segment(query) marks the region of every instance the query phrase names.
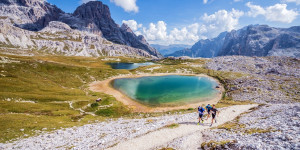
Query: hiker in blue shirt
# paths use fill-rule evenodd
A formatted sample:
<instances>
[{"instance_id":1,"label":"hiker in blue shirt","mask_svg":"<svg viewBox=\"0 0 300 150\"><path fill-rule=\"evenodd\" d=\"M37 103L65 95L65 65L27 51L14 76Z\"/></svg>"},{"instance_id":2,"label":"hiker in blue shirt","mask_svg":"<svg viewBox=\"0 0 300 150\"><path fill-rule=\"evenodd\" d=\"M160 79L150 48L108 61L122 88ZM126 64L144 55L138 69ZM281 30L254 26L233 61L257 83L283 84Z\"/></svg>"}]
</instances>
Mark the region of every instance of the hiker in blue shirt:
<instances>
[{"instance_id":1,"label":"hiker in blue shirt","mask_svg":"<svg viewBox=\"0 0 300 150\"><path fill-rule=\"evenodd\" d=\"M206 110L208 114L207 117L208 118L206 119L207 121L210 116L210 112L212 108L212 107L209 103L206 107Z\"/></svg>"},{"instance_id":2,"label":"hiker in blue shirt","mask_svg":"<svg viewBox=\"0 0 300 150\"><path fill-rule=\"evenodd\" d=\"M205 110L203 107L205 105L200 106L198 107L199 119L198 126L200 123L200 119L202 122L203 123L204 122L203 117Z\"/></svg>"}]
</instances>

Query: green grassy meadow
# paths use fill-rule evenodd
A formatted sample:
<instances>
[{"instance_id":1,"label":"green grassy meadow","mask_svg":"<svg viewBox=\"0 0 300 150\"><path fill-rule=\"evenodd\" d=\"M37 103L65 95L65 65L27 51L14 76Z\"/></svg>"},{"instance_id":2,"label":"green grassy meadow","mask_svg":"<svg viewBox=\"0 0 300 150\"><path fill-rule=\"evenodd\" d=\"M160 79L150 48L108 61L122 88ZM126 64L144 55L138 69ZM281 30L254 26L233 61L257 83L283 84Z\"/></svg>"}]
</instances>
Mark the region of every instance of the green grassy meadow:
<instances>
[{"instance_id":1,"label":"green grassy meadow","mask_svg":"<svg viewBox=\"0 0 300 150\"><path fill-rule=\"evenodd\" d=\"M174 60L164 59L157 62L157 65L151 66L146 66L131 70L115 70L105 63L114 62L118 59L122 62L144 62L148 60L144 59L117 57L108 60L103 57L96 58L84 57L54 56L17 56L0 54L0 142L6 142L10 140L32 136L40 133L68 127L84 125L84 124L103 121L109 118L128 117L132 118L139 116L156 116L164 113L132 113L130 109L114 98L113 96L102 93L93 92L88 89L89 84L94 81L100 81L110 77L122 74L151 73L165 73L178 72L178 70L186 70L194 74L207 74L216 78L222 83L228 79L245 76L239 73L211 71L205 68L205 64L207 60ZM242 103L233 101L229 98L224 96L223 100L220 101L219 106L223 107ZM186 110L181 110L173 111L170 113L183 112L194 112L193 108ZM95 103L96 98L102 98L101 102ZM151 68L156 66L160 66L159 68L151 70Z\"/></svg>"}]
</instances>

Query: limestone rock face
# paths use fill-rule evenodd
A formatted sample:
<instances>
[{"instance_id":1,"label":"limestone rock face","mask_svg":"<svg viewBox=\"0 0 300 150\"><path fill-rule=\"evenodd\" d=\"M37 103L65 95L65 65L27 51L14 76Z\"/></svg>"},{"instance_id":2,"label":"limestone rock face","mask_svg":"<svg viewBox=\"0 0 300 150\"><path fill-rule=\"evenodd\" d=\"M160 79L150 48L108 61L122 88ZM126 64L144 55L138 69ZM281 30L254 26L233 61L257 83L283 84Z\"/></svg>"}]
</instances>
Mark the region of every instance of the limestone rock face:
<instances>
[{"instance_id":1,"label":"limestone rock face","mask_svg":"<svg viewBox=\"0 0 300 150\"><path fill-rule=\"evenodd\" d=\"M138 38L127 25L120 27L114 21L111 17L108 6L105 5L98 1L89 2L78 7L73 14L66 13L55 6L50 4L44 0L0 0L0 25L5 28L0 30L0 48L10 47L14 49L22 48L22 51L29 50L37 50L49 53L54 53L66 55L107 56L130 56L161 57L160 53L150 46L144 38Z\"/></svg>"},{"instance_id":2,"label":"limestone rock face","mask_svg":"<svg viewBox=\"0 0 300 150\"><path fill-rule=\"evenodd\" d=\"M47 26L38 32L34 31L25 30L15 26L11 23L6 23L11 21L8 17L7 19L0 19L0 52L9 53L14 53L17 51L18 54L28 55L37 54L52 54L56 55L79 56L92 56L96 57L101 56L120 56L141 57L156 58L155 56L151 55L144 50L122 45L116 44L113 43L100 36L86 31L82 31L71 29L69 25L58 21L54 21L50 22Z\"/></svg>"},{"instance_id":3,"label":"limestone rock face","mask_svg":"<svg viewBox=\"0 0 300 150\"><path fill-rule=\"evenodd\" d=\"M41 29L46 26L47 26L50 21L58 20L61 14L65 13L60 9L55 6L50 4L43 0L1 0L0 3L0 12L1 16L7 16L11 18L16 25L24 29L36 31Z\"/></svg>"},{"instance_id":4,"label":"limestone rock face","mask_svg":"<svg viewBox=\"0 0 300 150\"><path fill-rule=\"evenodd\" d=\"M222 49L218 54L219 56L230 55L258 56L283 56L300 57L300 26L288 28L286 29L270 27L266 25L251 25L237 31L232 31L226 35L224 43Z\"/></svg>"},{"instance_id":5,"label":"limestone rock face","mask_svg":"<svg viewBox=\"0 0 300 150\"><path fill-rule=\"evenodd\" d=\"M85 27L92 24L98 27L98 28L102 33L104 37L110 41L111 41L118 44L127 45L136 48L144 49L152 55L159 57L163 57L162 56L157 50L153 48L148 44L144 38L138 38L130 28L125 24L124 24L120 27L114 21L111 17L110 12L108 6L99 1L92 1L87 3L80 6L74 11L73 16L82 20L84 20Z\"/></svg>"}]
</instances>

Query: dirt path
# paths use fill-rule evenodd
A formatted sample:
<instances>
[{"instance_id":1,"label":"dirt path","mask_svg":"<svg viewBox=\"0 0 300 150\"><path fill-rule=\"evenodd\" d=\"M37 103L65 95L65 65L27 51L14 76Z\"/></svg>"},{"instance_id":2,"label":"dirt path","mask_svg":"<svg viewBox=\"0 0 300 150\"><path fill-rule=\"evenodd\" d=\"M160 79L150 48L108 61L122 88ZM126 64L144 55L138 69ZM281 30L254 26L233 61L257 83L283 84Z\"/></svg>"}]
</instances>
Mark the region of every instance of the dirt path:
<instances>
[{"instance_id":1,"label":"dirt path","mask_svg":"<svg viewBox=\"0 0 300 150\"><path fill-rule=\"evenodd\" d=\"M208 119L210 120L205 121L203 125L197 125L195 124L195 120L190 120L190 122L186 122L180 123L179 127L172 129L168 128L164 128L133 139L126 141L120 143L113 147L109 148L111 150L120 150L118 149L127 150L143 150L152 149L168 143L177 138L185 136L188 136L189 140L187 140L189 141L184 143L184 147L193 149L199 147L199 142L196 142L201 140L200 136L194 135L193 134L193 133L204 130L210 128L210 121L212 120ZM217 123L214 123L212 127L214 127L224 123L232 120L242 113L247 111L251 108L258 106L256 105L238 105L236 106L232 106L222 110L217 118Z\"/></svg>"}]
</instances>

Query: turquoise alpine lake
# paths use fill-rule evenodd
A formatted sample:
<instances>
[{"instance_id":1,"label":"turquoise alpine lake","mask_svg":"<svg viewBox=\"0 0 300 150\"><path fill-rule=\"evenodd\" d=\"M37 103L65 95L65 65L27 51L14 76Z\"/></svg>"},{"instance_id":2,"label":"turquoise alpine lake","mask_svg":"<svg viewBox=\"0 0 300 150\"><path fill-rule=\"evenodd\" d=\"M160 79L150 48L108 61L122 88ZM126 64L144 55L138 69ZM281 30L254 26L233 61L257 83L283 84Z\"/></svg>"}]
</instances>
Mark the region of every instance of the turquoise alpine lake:
<instances>
[{"instance_id":1,"label":"turquoise alpine lake","mask_svg":"<svg viewBox=\"0 0 300 150\"><path fill-rule=\"evenodd\" d=\"M154 65L155 63L150 62L147 62L143 63L106 63L109 65L114 69L125 69L129 70L139 68L137 67L143 66Z\"/></svg>"},{"instance_id":2,"label":"turquoise alpine lake","mask_svg":"<svg viewBox=\"0 0 300 150\"><path fill-rule=\"evenodd\" d=\"M150 76L135 78L122 78L113 80L111 84L117 90L121 92L126 95L132 99L137 101L143 104L153 106L176 106L191 103L196 103L202 101L210 100L218 95L219 91L215 88L218 84L216 81L208 77L193 76L171 75L165 76Z\"/></svg>"}]
</instances>

